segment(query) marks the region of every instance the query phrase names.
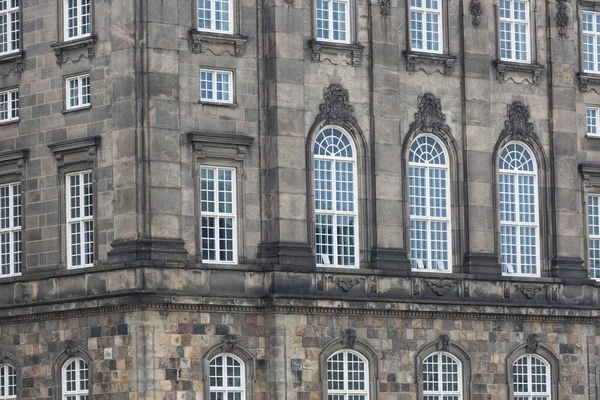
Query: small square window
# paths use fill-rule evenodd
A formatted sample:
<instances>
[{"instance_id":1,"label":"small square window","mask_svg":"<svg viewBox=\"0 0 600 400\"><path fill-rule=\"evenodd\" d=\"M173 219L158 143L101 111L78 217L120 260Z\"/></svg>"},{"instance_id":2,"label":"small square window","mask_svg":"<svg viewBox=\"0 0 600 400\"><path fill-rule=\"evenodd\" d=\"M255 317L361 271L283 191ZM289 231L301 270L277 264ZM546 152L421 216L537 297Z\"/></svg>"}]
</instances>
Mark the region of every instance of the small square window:
<instances>
[{"instance_id":1,"label":"small square window","mask_svg":"<svg viewBox=\"0 0 600 400\"><path fill-rule=\"evenodd\" d=\"M316 0L315 20L316 28L316 38L320 40L335 42L349 43L350 39L349 34L349 0Z\"/></svg>"},{"instance_id":2,"label":"small square window","mask_svg":"<svg viewBox=\"0 0 600 400\"><path fill-rule=\"evenodd\" d=\"M200 75L200 100L205 102L226 103L233 104L233 73L228 71L206 70L201 70Z\"/></svg>"},{"instance_id":3,"label":"small square window","mask_svg":"<svg viewBox=\"0 0 600 400\"><path fill-rule=\"evenodd\" d=\"M586 132L587 136L596 136L600 137L600 133L598 130L598 118L600 114L600 108L592 107L588 107L586 111Z\"/></svg>"},{"instance_id":4,"label":"small square window","mask_svg":"<svg viewBox=\"0 0 600 400\"><path fill-rule=\"evenodd\" d=\"M19 93L17 89L6 91L0 92L0 123L4 122L17 121L19 120Z\"/></svg>"},{"instance_id":5,"label":"small square window","mask_svg":"<svg viewBox=\"0 0 600 400\"><path fill-rule=\"evenodd\" d=\"M66 110L88 107L90 106L90 79L89 75L83 75L66 79Z\"/></svg>"},{"instance_id":6,"label":"small square window","mask_svg":"<svg viewBox=\"0 0 600 400\"><path fill-rule=\"evenodd\" d=\"M91 33L91 0L64 0L64 40L73 40L89 36Z\"/></svg>"},{"instance_id":7,"label":"small square window","mask_svg":"<svg viewBox=\"0 0 600 400\"><path fill-rule=\"evenodd\" d=\"M197 0L198 31L233 34L232 7L232 0Z\"/></svg>"}]
</instances>

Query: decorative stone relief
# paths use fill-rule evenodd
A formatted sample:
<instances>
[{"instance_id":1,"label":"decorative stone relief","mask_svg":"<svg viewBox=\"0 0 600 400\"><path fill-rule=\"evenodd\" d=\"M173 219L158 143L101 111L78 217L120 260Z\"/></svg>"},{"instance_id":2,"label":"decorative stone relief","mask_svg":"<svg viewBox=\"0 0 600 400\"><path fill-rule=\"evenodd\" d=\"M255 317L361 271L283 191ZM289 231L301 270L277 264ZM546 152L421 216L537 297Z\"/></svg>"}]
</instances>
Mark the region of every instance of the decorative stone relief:
<instances>
[{"instance_id":1,"label":"decorative stone relief","mask_svg":"<svg viewBox=\"0 0 600 400\"><path fill-rule=\"evenodd\" d=\"M379 5L380 7L380 11L381 15L385 17L389 16L390 12L391 4L391 0L378 0Z\"/></svg>"},{"instance_id":2,"label":"decorative stone relief","mask_svg":"<svg viewBox=\"0 0 600 400\"><path fill-rule=\"evenodd\" d=\"M65 348L65 352L68 357L73 357L77 356L78 352L78 348L76 342L72 340L67 340L64 342Z\"/></svg>"},{"instance_id":3,"label":"decorative stone relief","mask_svg":"<svg viewBox=\"0 0 600 400\"><path fill-rule=\"evenodd\" d=\"M470 293L470 286L468 281L465 281L463 285L463 291L464 297L469 298L471 294Z\"/></svg>"},{"instance_id":4,"label":"decorative stone relief","mask_svg":"<svg viewBox=\"0 0 600 400\"><path fill-rule=\"evenodd\" d=\"M417 131L425 132L442 133L440 132L449 133L450 129L445 123L446 118L442 111L441 99L437 98L432 93L427 93L418 99L418 111L414 115L415 119L410 126L410 132Z\"/></svg>"},{"instance_id":5,"label":"decorative stone relief","mask_svg":"<svg viewBox=\"0 0 600 400\"><path fill-rule=\"evenodd\" d=\"M438 351L449 351L451 343L450 337L449 336L445 334L441 334L438 338L438 343L437 341L436 347Z\"/></svg>"},{"instance_id":6,"label":"decorative stone relief","mask_svg":"<svg viewBox=\"0 0 600 400\"><path fill-rule=\"evenodd\" d=\"M317 290L321 292L325 291L324 290L324 281L322 279L318 279L317 282Z\"/></svg>"},{"instance_id":7,"label":"decorative stone relief","mask_svg":"<svg viewBox=\"0 0 600 400\"><path fill-rule=\"evenodd\" d=\"M420 280L416 279L413 279L412 281L413 295L418 296L420 295Z\"/></svg>"},{"instance_id":8,"label":"decorative stone relief","mask_svg":"<svg viewBox=\"0 0 600 400\"><path fill-rule=\"evenodd\" d=\"M469 6L469 11L472 17L472 24L476 29L480 26L481 21L481 17L483 14L483 7L480 1L478 0L471 0Z\"/></svg>"},{"instance_id":9,"label":"decorative stone relief","mask_svg":"<svg viewBox=\"0 0 600 400\"><path fill-rule=\"evenodd\" d=\"M435 280L431 281L427 281L427 284L432 290L434 292L439 296L442 296L447 293L448 290L452 287L453 287L453 282L449 281Z\"/></svg>"},{"instance_id":10,"label":"decorative stone relief","mask_svg":"<svg viewBox=\"0 0 600 400\"><path fill-rule=\"evenodd\" d=\"M355 328L349 328L344 331L342 339L342 344L347 348L354 348L356 341L357 337Z\"/></svg>"},{"instance_id":11,"label":"decorative stone relief","mask_svg":"<svg viewBox=\"0 0 600 400\"><path fill-rule=\"evenodd\" d=\"M336 283L338 287L340 287L343 291L347 292L355 286L359 284L360 281L359 278L343 277L337 277L331 276L331 278L332 282Z\"/></svg>"},{"instance_id":12,"label":"decorative stone relief","mask_svg":"<svg viewBox=\"0 0 600 400\"><path fill-rule=\"evenodd\" d=\"M542 286L529 284L527 285L524 284L519 286L520 291L528 298L531 299L535 296L535 294L541 290L542 290Z\"/></svg>"},{"instance_id":13,"label":"decorative stone relief","mask_svg":"<svg viewBox=\"0 0 600 400\"><path fill-rule=\"evenodd\" d=\"M227 335L222 338L222 348L224 352L230 352L228 353L234 352L237 346L237 339L235 335Z\"/></svg>"},{"instance_id":14,"label":"decorative stone relief","mask_svg":"<svg viewBox=\"0 0 600 400\"><path fill-rule=\"evenodd\" d=\"M539 346L541 342L541 337L537 334L529 334L526 339L526 351L529 353L536 353Z\"/></svg>"},{"instance_id":15,"label":"decorative stone relief","mask_svg":"<svg viewBox=\"0 0 600 400\"><path fill-rule=\"evenodd\" d=\"M376 277L372 277L370 282L370 286L369 291L371 294L375 294L378 292L377 285L377 281Z\"/></svg>"},{"instance_id":16,"label":"decorative stone relief","mask_svg":"<svg viewBox=\"0 0 600 400\"><path fill-rule=\"evenodd\" d=\"M558 301L558 286L552 286L551 289L551 297L552 301Z\"/></svg>"},{"instance_id":17,"label":"decorative stone relief","mask_svg":"<svg viewBox=\"0 0 600 400\"><path fill-rule=\"evenodd\" d=\"M509 299L511 296L510 283L506 282L504 283L504 287L503 294L505 299Z\"/></svg>"},{"instance_id":18,"label":"decorative stone relief","mask_svg":"<svg viewBox=\"0 0 600 400\"><path fill-rule=\"evenodd\" d=\"M569 21L569 17L567 11L567 6L566 4L567 0L557 0L556 6L557 8L557 13L554 19L557 25L559 35L562 39L567 37L566 31Z\"/></svg>"},{"instance_id":19,"label":"decorative stone relief","mask_svg":"<svg viewBox=\"0 0 600 400\"><path fill-rule=\"evenodd\" d=\"M358 126L357 121L354 115L354 107L350 105L349 98L349 92L340 85L338 84L333 84L324 90L324 100L326 101L319 106L320 113L317 117L317 120L324 119L326 124L341 125L343 126L346 122L350 122Z\"/></svg>"},{"instance_id":20,"label":"decorative stone relief","mask_svg":"<svg viewBox=\"0 0 600 400\"><path fill-rule=\"evenodd\" d=\"M523 139L535 135L533 124L529 120L530 116L529 107L524 105L521 101L515 101L510 105L508 107L508 119L505 123L505 128L501 133L501 137L507 136L507 135L517 139Z\"/></svg>"}]
</instances>

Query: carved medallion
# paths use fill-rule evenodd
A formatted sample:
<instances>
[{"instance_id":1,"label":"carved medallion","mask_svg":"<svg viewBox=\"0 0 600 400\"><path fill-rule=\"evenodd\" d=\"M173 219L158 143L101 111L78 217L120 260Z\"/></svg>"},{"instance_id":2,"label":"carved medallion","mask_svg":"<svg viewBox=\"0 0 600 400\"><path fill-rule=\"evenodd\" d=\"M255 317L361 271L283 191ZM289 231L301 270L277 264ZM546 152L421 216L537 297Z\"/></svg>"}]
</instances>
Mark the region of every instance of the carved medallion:
<instances>
[{"instance_id":1,"label":"carved medallion","mask_svg":"<svg viewBox=\"0 0 600 400\"><path fill-rule=\"evenodd\" d=\"M438 280L434 280L432 281L427 281L427 284L432 290L434 292L439 296L442 296L447 293L450 288L453 287L453 282L449 281Z\"/></svg>"},{"instance_id":2,"label":"carved medallion","mask_svg":"<svg viewBox=\"0 0 600 400\"><path fill-rule=\"evenodd\" d=\"M527 298L532 299L538 291L542 290L542 286L538 285L529 284L527 285L524 284L519 286L520 291L524 294Z\"/></svg>"},{"instance_id":3,"label":"carved medallion","mask_svg":"<svg viewBox=\"0 0 600 400\"><path fill-rule=\"evenodd\" d=\"M480 1L478 0L471 0L469 6L469 11L472 17L472 25L476 28L478 28L481 22L481 17L483 14L483 7Z\"/></svg>"},{"instance_id":4,"label":"carved medallion","mask_svg":"<svg viewBox=\"0 0 600 400\"><path fill-rule=\"evenodd\" d=\"M557 25L559 35L562 39L567 37L566 30L568 25L569 19L568 15L567 10L566 0L557 0L556 6L557 8L557 13L554 19Z\"/></svg>"},{"instance_id":5,"label":"carved medallion","mask_svg":"<svg viewBox=\"0 0 600 400\"><path fill-rule=\"evenodd\" d=\"M319 120L324 119L326 124L343 125L348 122L357 125L356 119L354 115L354 109L349 102L349 92L340 85L338 84L333 84L324 90L324 97L325 103L322 103L319 108L320 112L316 119Z\"/></svg>"}]
</instances>

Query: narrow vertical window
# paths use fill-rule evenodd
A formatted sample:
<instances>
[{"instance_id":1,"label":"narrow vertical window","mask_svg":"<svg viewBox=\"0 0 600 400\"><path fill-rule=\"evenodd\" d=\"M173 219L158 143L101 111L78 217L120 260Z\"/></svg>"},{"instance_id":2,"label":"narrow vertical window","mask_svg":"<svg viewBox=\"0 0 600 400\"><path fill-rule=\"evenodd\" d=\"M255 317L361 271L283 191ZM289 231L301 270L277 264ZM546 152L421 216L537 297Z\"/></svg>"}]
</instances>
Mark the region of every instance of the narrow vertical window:
<instances>
[{"instance_id":1,"label":"narrow vertical window","mask_svg":"<svg viewBox=\"0 0 600 400\"><path fill-rule=\"evenodd\" d=\"M89 370L88 363L79 358L68 359L62 369L62 400L89 400Z\"/></svg>"},{"instance_id":2,"label":"narrow vertical window","mask_svg":"<svg viewBox=\"0 0 600 400\"><path fill-rule=\"evenodd\" d=\"M600 13L585 11L587 12L582 12L582 36L583 66L584 72L595 73L600 73Z\"/></svg>"},{"instance_id":3,"label":"narrow vertical window","mask_svg":"<svg viewBox=\"0 0 600 400\"><path fill-rule=\"evenodd\" d=\"M450 207L449 172L448 158L445 150L437 140L430 136L423 135L418 137L412 142L409 152L409 185L411 262L413 270L424 270L446 272L451 272L451 230Z\"/></svg>"},{"instance_id":4,"label":"narrow vertical window","mask_svg":"<svg viewBox=\"0 0 600 400\"><path fill-rule=\"evenodd\" d=\"M210 400L246 400L245 385L245 366L243 362L233 355L218 355L209 362L209 370Z\"/></svg>"},{"instance_id":5,"label":"narrow vertical window","mask_svg":"<svg viewBox=\"0 0 600 400\"><path fill-rule=\"evenodd\" d=\"M89 75L84 75L66 79L66 110L81 108L90 106L90 79Z\"/></svg>"},{"instance_id":6,"label":"narrow vertical window","mask_svg":"<svg viewBox=\"0 0 600 400\"><path fill-rule=\"evenodd\" d=\"M0 0L0 55L8 54L19 51L20 47L20 23L19 0Z\"/></svg>"},{"instance_id":7,"label":"narrow vertical window","mask_svg":"<svg viewBox=\"0 0 600 400\"><path fill-rule=\"evenodd\" d=\"M526 275L539 276L539 235L538 212L537 183L537 167L531 154L521 143L510 143L503 148L499 160L499 191L502 271L507 275Z\"/></svg>"},{"instance_id":8,"label":"narrow vertical window","mask_svg":"<svg viewBox=\"0 0 600 400\"><path fill-rule=\"evenodd\" d=\"M237 263L237 238L235 174L235 170L230 168L200 167L201 210L202 254L202 260L206 262L223 263Z\"/></svg>"},{"instance_id":9,"label":"narrow vertical window","mask_svg":"<svg viewBox=\"0 0 600 400\"><path fill-rule=\"evenodd\" d=\"M589 259L590 279L600 279L600 195L590 195L588 198L588 237Z\"/></svg>"},{"instance_id":10,"label":"narrow vertical window","mask_svg":"<svg viewBox=\"0 0 600 400\"><path fill-rule=\"evenodd\" d=\"M356 174L355 170L356 160L354 145L348 135L339 128L335 127L325 127L318 135L314 143L314 180L316 243L316 261L319 266L358 267L357 242L357 224L358 220L356 190Z\"/></svg>"},{"instance_id":11,"label":"narrow vertical window","mask_svg":"<svg viewBox=\"0 0 600 400\"><path fill-rule=\"evenodd\" d=\"M529 5L529 1L505 0L499 0L499 13L500 19L499 23L500 41L500 60L524 63L530 62L530 48Z\"/></svg>"},{"instance_id":12,"label":"narrow vertical window","mask_svg":"<svg viewBox=\"0 0 600 400\"><path fill-rule=\"evenodd\" d=\"M0 400L11 400L17 398L17 382L16 371L11 365L7 364L0 364Z\"/></svg>"},{"instance_id":13,"label":"narrow vertical window","mask_svg":"<svg viewBox=\"0 0 600 400\"><path fill-rule=\"evenodd\" d=\"M330 356L327 361L327 390L328 400L369 400L368 375L368 362L359 354L353 351L339 351Z\"/></svg>"},{"instance_id":14,"label":"narrow vertical window","mask_svg":"<svg viewBox=\"0 0 600 400\"><path fill-rule=\"evenodd\" d=\"M440 0L410 0L410 25L411 49L413 50L436 53L441 53L443 49L442 44L442 13Z\"/></svg>"},{"instance_id":15,"label":"narrow vertical window","mask_svg":"<svg viewBox=\"0 0 600 400\"><path fill-rule=\"evenodd\" d=\"M349 35L349 2L344 0L316 0L316 38L320 40L349 43Z\"/></svg>"},{"instance_id":16,"label":"narrow vertical window","mask_svg":"<svg viewBox=\"0 0 600 400\"><path fill-rule=\"evenodd\" d=\"M94 222L93 183L91 170L67 175L67 220L68 264L69 268L75 268L92 266L94 261Z\"/></svg>"},{"instance_id":17,"label":"narrow vertical window","mask_svg":"<svg viewBox=\"0 0 600 400\"><path fill-rule=\"evenodd\" d=\"M201 101L221 103L233 103L232 86L233 76L232 72L227 71L205 70L201 70L200 75L200 86L201 84L200 97Z\"/></svg>"},{"instance_id":18,"label":"narrow vertical window","mask_svg":"<svg viewBox=\"0 0 600 400\"><path fill-rule=\"evenodd\" d=\"M232 4L231 0L197 0L198 20L198 30L202 31L229 34L233 34L233 23L232 19L233 15L232 10Z\"/></svg>"},{"instance_id":19,"label":"narrow vertical window","mask_svg":"<svg viewBox=\"0 0 600 400\"><path fill-rule=\"evenodd\" d=\"M19 93L17 89L6 91L0 92L0 122L4 122L19 121Z\"/></svg>"},{"instance_id":20,"label":"narrow vertical window","mask_svg":"<svg viewBox=\"0 0 600 400\"><path fill-rule=\"evenodd\" d=\"M600 136L600 132L598 130L598 119L600 115L600 109L595 107L588 107L586 110L586 132L588 136Z\"/></svg>"},{"instance_id":21,"label":"narrow vertical window","mask_svg":"<svg viewBox=\"0 0 600 400\"><path fill-rule=\"evenodd\" d=\"M423 374L422 378L423 400L462 400L462 367L461 362L451 355L447 353L439 352L441 353L435 353L427 357L423 362Z\"/></svg>"},{"instance_id":22,"label":"narrow vertical window","mask_svg":"<svg viewBox=\"0 0 600 400\"><path fill-rule=\"evenodd\" d=\"M513 400L551 400L550 387L550 367L546 361L540 357L533 355L526 355L521 357L514 362L512 367L513 381Z\"/></svg>"},{"instance_id":23,"label":"narrow vertical window","mask_svg":"<svg viewBox=\"0 0 600 400\"><path fill-rule=\"evenodd\" d=\"M21 187L19 183L0 186L0 277L4 277L20 275L22 271L22 238L21 223L22 219L21 212Z\"/></svg>"},{"instance_id":24,"label":"narrow vertical window","mask_svg":"<svg viewBox=\"0 0 600 400\"><path fill-rule=\"evenodd\" d=\"M64 40L72 40L88 36L91 34L91 0L64 0Z\"/></svg>"}]
</instances>

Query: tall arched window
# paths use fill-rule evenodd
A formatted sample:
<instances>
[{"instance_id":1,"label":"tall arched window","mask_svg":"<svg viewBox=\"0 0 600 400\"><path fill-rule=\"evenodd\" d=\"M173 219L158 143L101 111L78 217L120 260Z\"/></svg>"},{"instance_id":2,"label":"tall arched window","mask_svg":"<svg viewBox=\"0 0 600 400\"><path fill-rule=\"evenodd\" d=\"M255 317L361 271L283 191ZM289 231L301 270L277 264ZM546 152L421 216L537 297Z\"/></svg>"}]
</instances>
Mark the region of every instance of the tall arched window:
<instances>
[{"instance_id":1,"label":"tall arched window","mask_svg":"<svg viewBox=\"0 0 600 400\"><path fill-rule=\"evenodd\" d=\"M540 357L535 355L524 355L516 360L513 364L512 368L513 382L513 400L551 400L551 394L550 366L547 361Z\"/></svg>"},{"instance_id":2,"label":"tall arched window","mask_svg":"<svg viewBox=\"0 0 600 400\"><path fill-rule=\"evenodd\" d=\"M433 136L423 135L416 138L411 144L408 157L409 171L410 230L411 263L413 270L429 270L447 272L451 272L451 236L449 174L449 165L447 153L442 145Z\"/></svg>"},{"instance_id":3,"label":"tall arched window","mask_svg":"<svg viewBox=\"0 0 600 400\"><path fill-rule=\"evenodd\" d=\"M80 358L71 358L64 363L62 370L62 400L89 400L89 367L87 362Z\"/></svg>"},{"instance_id":4,"label":"tall arched window","mask_svg":"<svg viewBox=\"0 0 600 400\"><path fill-rule=\"evenodd\" d=\"M339 127L327 126L320 131L314 143L314 187L316 240L315 238L317 265L325 266L358 267L357 241L358 235L357 193L356 188L356 154L353 142L349 135Z\"/></svg>"},{"instance_id":5,"label":"tall arched window","mask_svg":"<svg viewBox=\"0 0 600 400\"><path fill-rule=\"evenodd\" d=\"M15 368L8 364L0 364L0 400L17 399L17 377Z\"/></svg>"},{"instance_id":6,"label":"tall arched window","mask_svg":"<svg viewBox=\"0 0 600 400\"><path fill-rule=\"evenodd\" d=\"M209 366L209 383L210 399L221 400L245 400L246 396L245 387L245 378L244 363L237 357L231 354L219 354L210 361Z\"/></svg>"},{"instance_id":7,"label":"tall arched window","mask_svg":"<svg viewBox=\"0 0 600 400\"><path fill-rule=\"evenodd\" d=\"M537 169L535 161L530 151L521 143L511 142L502 149L499 160L499 194L500 216L501 251L502 270L505 275L539 275L539 234L537 184Z\"/></svg>"},{"instance_id":8,"label":"tall arched window","mask_svg":"<svg viewBox=\"0 0 600 400\"><path fill-rule=\"evenodd\" d=\"M327 359L327 396L328 400L369 400L369 395L368 378L369 376L367 360L357 352L349 350L343 350L335 353Z\"/></svg>"},{"instance_id":9,"label":"tall arched window","mask_svg":"<svg viewBox=\"0 0 600 400\"><path fill-rule=\"evenodd\" d=\"M443 352L437 352L430 355L423 361L422 375L422 390L423 400L461 400L463 395L462 384L462 366L460 361L451 354Z\"/></svg>"}]
</instances>

